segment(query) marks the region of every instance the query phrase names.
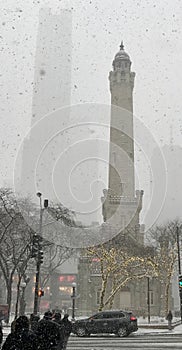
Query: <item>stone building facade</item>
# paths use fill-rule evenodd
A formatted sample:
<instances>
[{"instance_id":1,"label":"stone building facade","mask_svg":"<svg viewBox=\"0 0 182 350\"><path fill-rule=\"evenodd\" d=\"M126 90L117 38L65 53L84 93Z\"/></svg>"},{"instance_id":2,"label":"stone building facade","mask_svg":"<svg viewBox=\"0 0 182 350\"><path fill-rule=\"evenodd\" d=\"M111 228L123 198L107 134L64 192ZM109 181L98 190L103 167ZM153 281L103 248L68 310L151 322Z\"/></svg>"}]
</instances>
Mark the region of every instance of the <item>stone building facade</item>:
<instances>
[{"instance_id":1,"label":"stone building facade","mask_svg":"<svg viewBox=\"0 0 182 350\"><path fill-rule=\"evenodd\" d=\"M164 286L159 281L154 278L144 278L141 280L135 281L124 287L116 294L112 308L115 309L131 310L138 316L148 317L149 316L165 316ZM94 266L98 262L90 259L86 256L81 256L79 261L77 280L77 289L76 310L77 316L88 316L97 312L99 307L101 288L101 277L99 272ZM173 310L173 301L171 297L169 307ZM171 294L171 286L170 288L170 296Z\"/></svg>"}]
</instances>

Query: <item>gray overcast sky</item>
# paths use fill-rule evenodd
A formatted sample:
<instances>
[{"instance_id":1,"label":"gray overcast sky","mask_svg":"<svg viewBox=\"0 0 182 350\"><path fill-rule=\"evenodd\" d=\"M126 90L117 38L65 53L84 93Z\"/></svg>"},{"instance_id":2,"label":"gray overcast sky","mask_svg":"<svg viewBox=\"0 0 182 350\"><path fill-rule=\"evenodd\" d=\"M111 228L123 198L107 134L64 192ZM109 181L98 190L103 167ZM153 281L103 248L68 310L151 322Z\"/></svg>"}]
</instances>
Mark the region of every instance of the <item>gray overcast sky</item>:
<instances>
[{"instance_id":1,"label":"gray overcast sky","mask_svg":"<svg viewBox=\"0 0 182 350\"><path fill-rule=\"evenodd\" d=\"M156 1L136 0L121 1L117 0L112 1L106 0L76 0L67 2L54 0L49 1L11 0L1 0L1 7L0 58L1 62L0 75L1 141L0 153L2 158L0 175L1 185L6 178L11 180L15 155L19 145L30 125L32 89L34 74L34 62L39 9L46 6L52 8L52 12L58 12L63 8L67 7L71 9L73 14L72 39L72 103L89 102L110 103L110 97L108 79L108 74L111 69L113 59L122 38L124 40L125 50L130 55L132 62L132 70L136 72L136 77L134 95L134 112L136 116L142 119L144 124L149 127L151 131L160 143L169 143L171 129L175 144L182 145L182 120L181 116L182 104L182 42L181 38L182 4L180 0L169 1L161 0Z\"/></svg>"}]
</instances>

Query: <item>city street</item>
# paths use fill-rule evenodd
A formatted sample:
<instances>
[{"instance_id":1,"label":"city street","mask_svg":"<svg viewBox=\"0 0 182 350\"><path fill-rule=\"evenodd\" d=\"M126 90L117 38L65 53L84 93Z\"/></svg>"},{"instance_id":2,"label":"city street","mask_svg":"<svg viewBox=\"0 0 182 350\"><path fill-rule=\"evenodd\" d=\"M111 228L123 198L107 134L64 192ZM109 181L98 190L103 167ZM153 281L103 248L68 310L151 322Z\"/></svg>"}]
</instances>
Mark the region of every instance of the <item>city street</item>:
<instances>
[{"instance_id":1,"label":"city street","mask_svg":"<svg viewBox=\"0 0 182 350\"><path fill-rule=\"evenodd\" d=\"M148 334L136 334L126 338L119 338L110 336L100 337L92 336L88 338L80 338L73 336L71 336L66 350L96 350L112 350L123 349L121 350L130 349L152 350L155 349L159 350L166 349L175 350L182 349L182 334L166 334L150 333Z\"/></svg>"},{"instance_id":2,"label":"city street","mask_svg":"<svg viewBox=\"0 0 182 350\"><path fill-rule=\"evenodd\" d=\"M1 0L1 13L0 54L1 60L0 91L0 156L1 160L0 177L0 350L77 350L182 350L182 112L182 0L135 1L107 0Z\"/></svg>"},{"instance_id":3,"label":"city street","mask_svg":"<svg viewBox=\"0 0 182 350\"><path fill-rule=\"evenodd\" d=\"M182 349L182 326L180 325L171 332L165 331L141 329L137 332L132 334L128 337L124 338L119 338L115 336L110 335L98 336L92 336L88 337L80 338L74 335L71 335L67 346L67 350L112 350L123 349L121 350L130 349L152 350L155 349L160 350L164 349L171 350L175 350ZM10 327L4 327L4 340L10 331Z\"/></svg>"}]
</instances>

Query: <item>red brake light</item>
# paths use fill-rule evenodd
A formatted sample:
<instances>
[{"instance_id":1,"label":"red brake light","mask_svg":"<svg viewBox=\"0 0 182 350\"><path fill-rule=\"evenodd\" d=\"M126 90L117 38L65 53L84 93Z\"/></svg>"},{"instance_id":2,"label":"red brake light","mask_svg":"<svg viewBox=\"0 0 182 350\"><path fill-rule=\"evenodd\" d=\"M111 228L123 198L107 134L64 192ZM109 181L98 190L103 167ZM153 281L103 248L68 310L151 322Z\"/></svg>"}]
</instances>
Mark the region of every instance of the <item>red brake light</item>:
<instances>
[{"instance_id":1,"label":"red brake light","mask_svg":"<svg viewBox=\"0 0 182 350\"><path fill-rule=\"evenodd\" d=\"M136 321L136 317L134 316L130 316L130 320L132 321Z\"/></svg>"}]
</instances>

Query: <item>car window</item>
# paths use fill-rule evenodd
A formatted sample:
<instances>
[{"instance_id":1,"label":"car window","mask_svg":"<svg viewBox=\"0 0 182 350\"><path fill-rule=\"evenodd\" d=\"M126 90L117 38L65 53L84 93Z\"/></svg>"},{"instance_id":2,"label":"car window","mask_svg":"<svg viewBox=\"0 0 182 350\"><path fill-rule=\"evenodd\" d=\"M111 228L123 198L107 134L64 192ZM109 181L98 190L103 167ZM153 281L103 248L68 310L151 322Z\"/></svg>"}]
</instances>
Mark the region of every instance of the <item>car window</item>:
<instances>
[{"instance_id":1,"label":"car window","mask_svg":"<svg viewBox=\"0 0 182 350\"><path fill-rule=\"evenodd\" d=\"M89 319L102 319L103 318L103 314L97 314L93 316Z\"/></svg>"},{"instance_id":2,"label":"car window","mask_svg":"<svg viewBox=\"0 0 182 350\"><path fill-rule=\"evenodd\" d=\"M108 313L103 315L103 318L111 319L112 318L119 318L119 313L115 313L111 312L113 313Z\"/></svg>"},{"instance_id":3,"label":"car window","mask_svg":"<svg viewBox=\"0 0 182 350\"><path fill-rule=\"evenodd\" d=\"M111 316L111 318L118 318L119 316L119 314L117 313L112 313Z\"/></svg>"},{"instance_id":4,"label":"car window","mask_svg":"<svg viewBox=\"0 0 182 350\"><path fill-rule=\"evenodd\" d=\"M109 313L105 313L104 315L103 313L103 318L106 319L112 318L112 315Z\"/></svg>"}]
</instances>

